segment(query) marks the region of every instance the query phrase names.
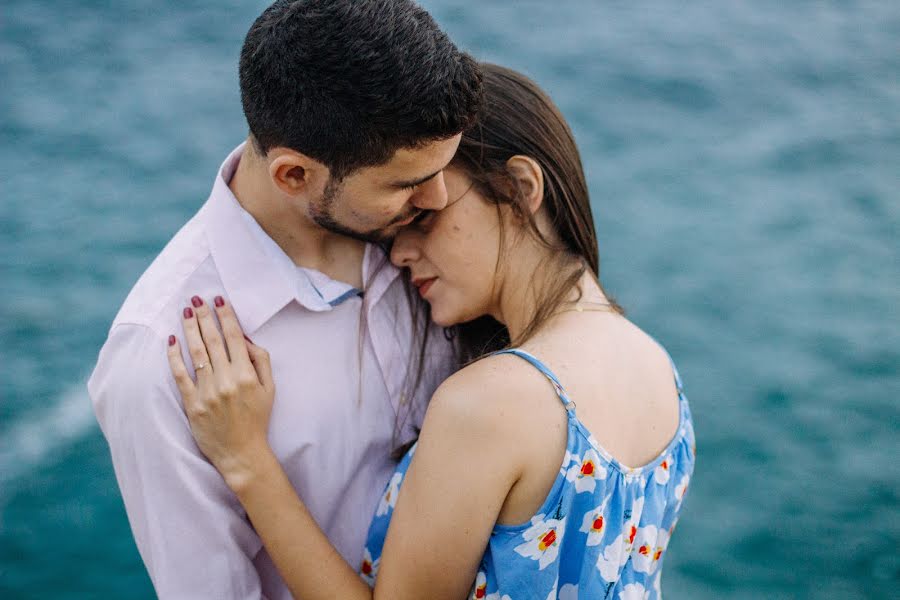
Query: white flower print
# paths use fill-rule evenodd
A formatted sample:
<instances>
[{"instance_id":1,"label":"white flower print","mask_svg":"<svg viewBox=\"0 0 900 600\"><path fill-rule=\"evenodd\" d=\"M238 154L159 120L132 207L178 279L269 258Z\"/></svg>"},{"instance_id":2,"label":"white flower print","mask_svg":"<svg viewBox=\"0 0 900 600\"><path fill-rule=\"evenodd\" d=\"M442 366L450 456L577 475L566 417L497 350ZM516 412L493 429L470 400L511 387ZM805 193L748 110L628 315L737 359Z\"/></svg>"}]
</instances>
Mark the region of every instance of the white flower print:
<instances>
[{"instance_id":1,"label":"white flower print","mask_svg":"<svg viewBox=\"0 0 900 600\"><path fill-rule=\"evenodd\" d=\"M606 517L603 513L608 499L604 499L602 503L594 509L586 513L581 527L579 531L589 534L586 543L589 546L595 546L601 543L603 535L606 530Z\"/></svg>"},{"instance_id":2,"label":"white flower print","mask_svg":"<svg viewBox=\"0 0 900 600\"><path fill-rule=\"evenodd\" d=\"M600 462L600 456L592 449L588 449L580 460L574 456L576 464L570 466L566 475L567 480L575 483L575 488L577 493L594 491L597 479L605 479L607 475L607 470Z\"/></svg>"},{"instance_id":3,"label":"white flower print","mask_svg":"<svg viewBox=\"0 0 900 600\"><path fill-rule=\"evenodd\" d=\"M476 576L476 580L473 586L470 596L470 600L480 600L485 599L487 595L486 588L487 588L486 575L484 571L479 571Z\"/></svg>"},{"instance_id":4,"label":"white flower print","mask_svg":"<svg viewBox=\"0 0 900 600\"><path fill-rule=\"evenodd\" d=\"M376 516L382 516L388 513L395 507L401 482L403 477L403 473L397 472L393 476L389 483L385 492L380 501L376 511Z\"/></svg>"},{"instance_id":5,"label":"white flower print","mask_svg":"<svg viewBox=\"0 0 900 600\"><path fill-rule=\"evenodd\" d=\"M690 480L690 476L687 474L685 474L680 481L676 487L674 491L676 500L680 503L683 499L688 487Z\"/></svg>"},{"instance_id":6,"label":"white flower print","mask_svg":"<svg viewBox=\"0 0 900 600\"><path fill-rule=\"evenodd\" d=\"M631 514L628 516L627 521L629 523L633 526L636 526L640 521L642 515L644 503L645 502L643 497L641 497L636 499L632 505Z\"/></svg>"},{"instance_id":7,"label":"white flower print","mask_svg":"<svg viewBox=\"0 0 900 600\"><path fill-rule=\"evenodd\" d=\"M470 600L485 600L488 598L486 588L487 590L487 583L485 571L479 571L476 576L476 580L473 586L470 596Z\"/></svg>"},{"instance_id":8,"label":"white flower print","mask_svg":"<svg viewBox=\"0 0 900 600\"><path fill-rule=\"evenodd\" d=\"M578 600L578 585L574 584L565 584L559 591L558 600Z\"/></svg>"},{"instance_id":9,"label":"white flower print","mask_svg":"<svg viewBox=\"0 0 900 600\"><path fill-rule=\"evenodd\" d=\"M638 529L633 546L632 555L632 562L635 571L644 573L653 574L656 570L668 542L669 535L667 531L658 529L655 525L649 525Z\"/></svg>"},{"instance_id":10,"label":"white flower print","mask_svg":"<svg viewBox=\"0 0 900 600\"><path fill-rule=\"evenodd\" d=\"M511 600L508 595L501 596L499 592L487 594L487 582L485 572L479 571L476 577L476 581L470 595L470 600Z\"/></svg>"},{"instance_id":11,"label":"white flower print","mask_svg":"<svg viewBox=\"0 0 900 600\"><path fill-rule=\"evenodd\" d=\"M571 454L567 449L566 451L560 469L560 473L564 475L567 473L569 465L575 460L578 460L578 456Z\"/></svg>"},{"instance_id":12,"label":"white flower print","mask_svg":"<svg viewBox=\"0 0 900 600\"><path fill-rule=\"evenodd\" d=\"M626 551L626 546L628 543L623 534L620 534L608 545L604 549L602 554L598 557L596 566L604 580L610 583L618 581L620 569L627 561L630 551Z\"/></svg>"},{"instance_id":13,"label":"white flower print","mask_svg":"<svg viewBox=\"0 0 900 600\"><path fill-rule=\"evenodd\" d=\"M380 558L374 561L368 548L364 548L364 553L359 572L363 579L372 587L374 586L380 562Z\"/></svg>"},{"instance_id":14,"label":"white flower print","mask_svg":"<svg viewBox=\"0 0 900 600\"><path fill-rule=\"evenodd\" d=\"M671 460L670 457L666 457L654 470L654 478L657 484L664 485L669 481L670 475Z\"/></svg>"},{"instance_id":15,"label":"white flower print","mask_svg":"<svg viewBox=\"0 0 900 600\"><path fill-rule=\"evenodd\" d=\"M622 533L615 538L610 544L606 546L598 558L596 566L604 580L611 583L618 581L621 567L626 563L632 551L638 530L637 523L639 523L643 508L644 500L642 497L634 501L629 517L623 525Z\"/></svg>"},{"instance_id":16,"label":"white flower print","mask_svg":"<svg viewBox=\"0 0 900 600\"><path fill-rule=\"evenodd\" d=\"M623 587L619 594L618 599L621 600L649 600L650 591L645 589L643 585L638 583L632 583Z\"/></svg>"},{"instance_id":17,"label":"white flower print","mask_svg":"<svg viewBox=\"0 0 900 600\"><path fill-rule=\"evenodd\" d=\"M560 520L554 519L544 519L544 514L532 517L531 526L521 534L526 542L516 547L515 551L522 556L538 561L541 571L556 560L565 525L565 519Z\"/></svg>"}]
</instances>

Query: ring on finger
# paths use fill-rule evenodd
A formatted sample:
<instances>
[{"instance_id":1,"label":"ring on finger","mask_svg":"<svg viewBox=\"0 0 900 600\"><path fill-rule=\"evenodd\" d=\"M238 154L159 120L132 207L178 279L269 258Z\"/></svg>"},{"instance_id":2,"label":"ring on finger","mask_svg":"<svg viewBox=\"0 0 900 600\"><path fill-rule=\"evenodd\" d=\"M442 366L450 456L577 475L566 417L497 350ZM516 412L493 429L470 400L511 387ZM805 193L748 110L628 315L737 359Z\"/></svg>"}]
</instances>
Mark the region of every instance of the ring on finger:
<instances>
[{"instance_id":1,"label":"ring on finger","mask_svg":"<svg viewBox=\"0 0 900 600\"><path fill-rule=\"evenodd\" d=\"M205 368L206 368L207 365L204 363L200 363L195 367L195 371L199 371Z\"/></svg>"}]
</instances>

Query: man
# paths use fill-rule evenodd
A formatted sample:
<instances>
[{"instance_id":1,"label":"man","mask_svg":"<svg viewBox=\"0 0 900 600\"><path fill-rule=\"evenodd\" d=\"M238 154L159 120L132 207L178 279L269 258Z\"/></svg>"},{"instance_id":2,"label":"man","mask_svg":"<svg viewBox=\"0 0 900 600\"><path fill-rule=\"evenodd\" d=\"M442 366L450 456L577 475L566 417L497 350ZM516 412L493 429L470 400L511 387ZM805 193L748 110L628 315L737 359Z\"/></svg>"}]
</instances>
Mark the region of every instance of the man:
<instances>
[{"instance_id":1,"label":"man","mask_svg":"<svg viewBox=\"0 0 900 600\"><path fill-rule=\"evenodd\" d=\"M296 489L333 543L351 565L359 565L368 523L393 467L390 451L409 439L421 416L421 406L451 366L444 337L434 335L421 364L417 362L416 320L402 279L373 242L385 241L422 211L442 209L448 200L441 173L456 151L461 131L474 121L481 99L481 79L476 63L452 44L425 11L408 0L280 0L267 9L250 28L240 56L240 82L243 106L251 134L224 162L206 204L176 235L135 285L115 320L88 385L98 420L108 441L133 533L160 598L287 598L291 597L234 496L194 443L165 356L168 335L180 335L182 311L204 311L216 296L230 301L249 337L270 352L277 390L269 438Z\"/></svg>"}]
</instances>

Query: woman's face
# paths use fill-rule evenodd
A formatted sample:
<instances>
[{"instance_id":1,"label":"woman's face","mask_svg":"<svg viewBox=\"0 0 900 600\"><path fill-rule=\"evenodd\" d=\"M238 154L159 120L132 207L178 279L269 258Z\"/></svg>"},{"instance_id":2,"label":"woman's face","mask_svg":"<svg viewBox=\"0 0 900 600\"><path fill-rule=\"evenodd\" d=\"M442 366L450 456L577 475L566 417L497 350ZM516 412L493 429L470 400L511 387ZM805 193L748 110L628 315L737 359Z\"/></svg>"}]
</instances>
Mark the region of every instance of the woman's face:
<instances>
[{"instance_id":1,"label":"woman's face","mask_svg":"<svg viewBox=\"0 0 900 600\"><path fill-rule=\"evenodd\" d=\"M440 211L426 213L410 225L400 230L395 239L391 253L391 260L396 266L410 268L412 281L419 293L431 306L432 319L439 325L447 326L472 320L491 312L499 251L500 229L497 205L486 200L472 187L471 181L461 169L449 167L443 171L448 200L447 207Z\"/></svg>"}]
</instances>

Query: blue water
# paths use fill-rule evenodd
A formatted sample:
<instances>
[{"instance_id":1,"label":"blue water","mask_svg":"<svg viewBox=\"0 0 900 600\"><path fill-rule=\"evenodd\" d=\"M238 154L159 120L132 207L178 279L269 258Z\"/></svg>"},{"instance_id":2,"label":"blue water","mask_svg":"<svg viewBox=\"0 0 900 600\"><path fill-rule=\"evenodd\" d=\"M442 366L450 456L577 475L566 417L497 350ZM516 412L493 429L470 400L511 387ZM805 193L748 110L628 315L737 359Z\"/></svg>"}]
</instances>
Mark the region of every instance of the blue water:
<instances>
[{"instance_id":1,"label":"blue water","mask_svg":"<svg viewBox=\"0 0 900 600\"><path fill-rule=\"evenodd\" d=\"M551 93L575 129L589 177L601 245L603 280L636 322L666 343L682 371L694 412L699 445L696 476L667 559L663 587L669 598L889 598L900 590L900 470L897 465L900 383L900 8L897 2L471 2L430 0L423 3L461 46L481 57L526 71ZM237 90L236 63L243 34L265 3L229 1L30 2L6 0L0 11L0 275L0 598L154 597L128 527L104 440L95 426L83 385L115 312L136 279L172 234L204 202L220 160L245 134Z\"/></svg>"}]
</instances>

